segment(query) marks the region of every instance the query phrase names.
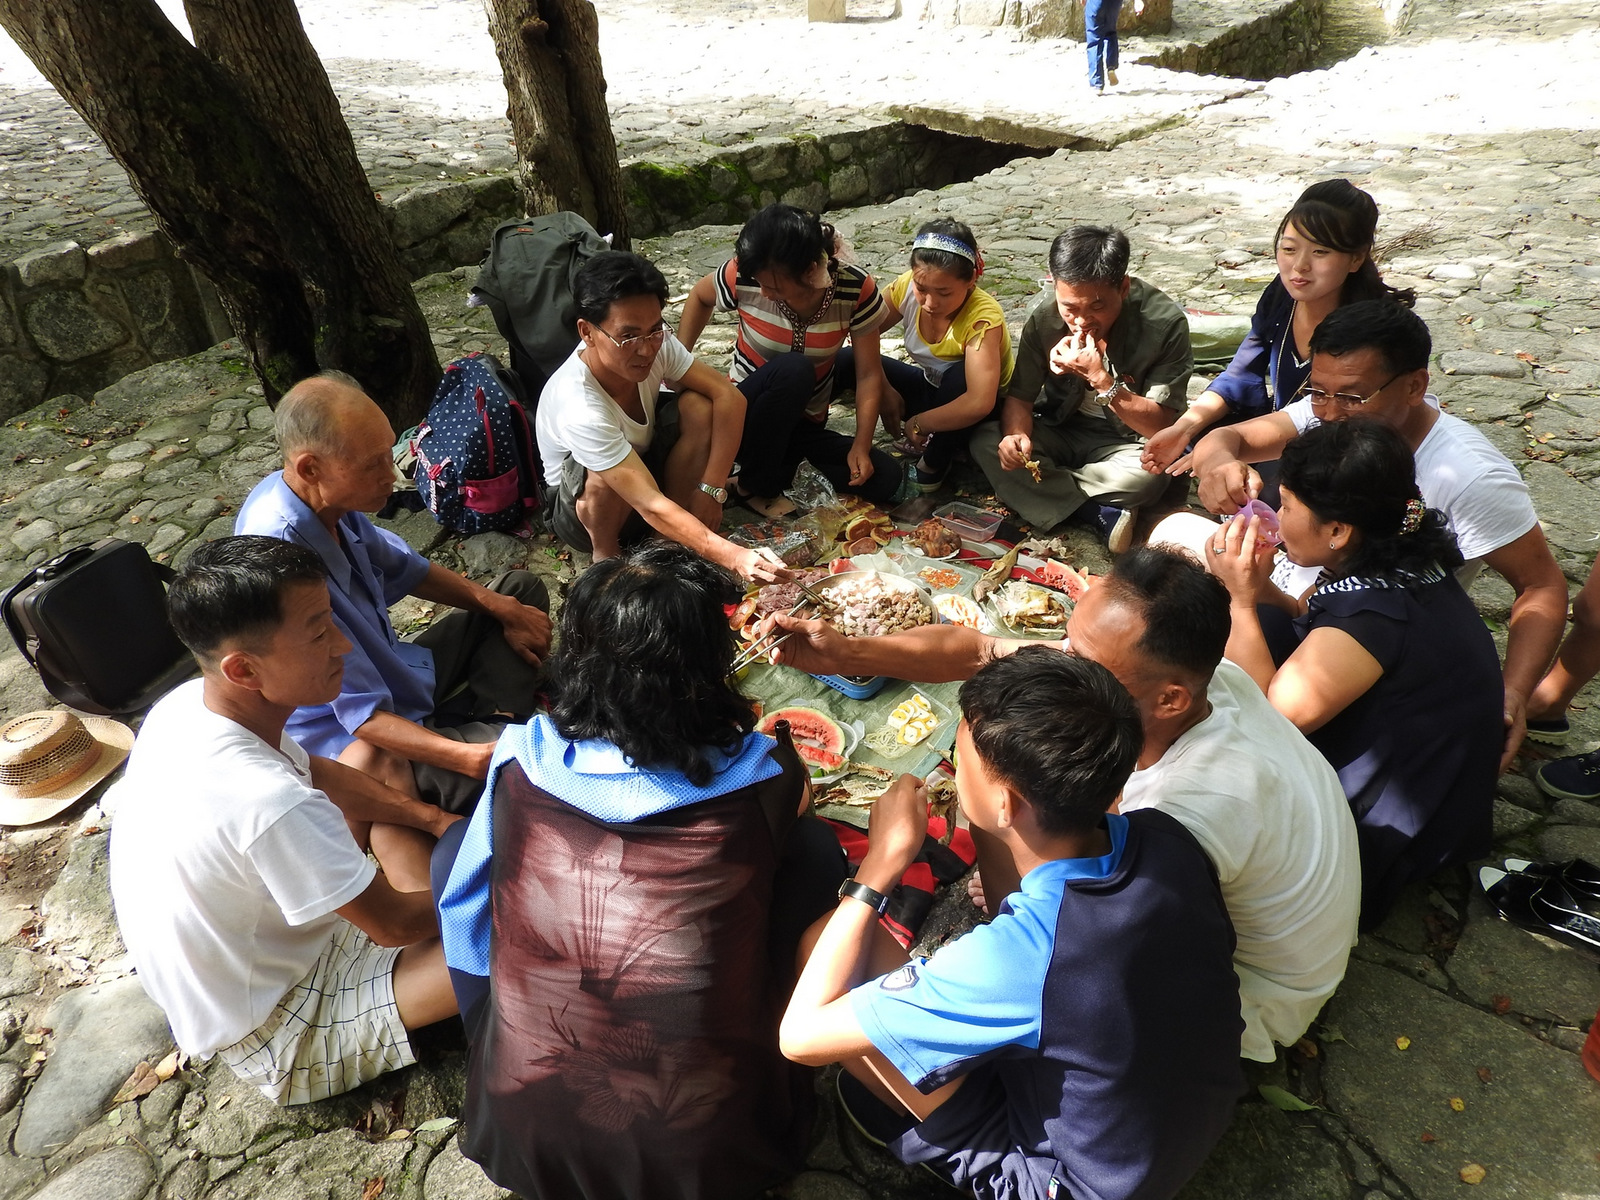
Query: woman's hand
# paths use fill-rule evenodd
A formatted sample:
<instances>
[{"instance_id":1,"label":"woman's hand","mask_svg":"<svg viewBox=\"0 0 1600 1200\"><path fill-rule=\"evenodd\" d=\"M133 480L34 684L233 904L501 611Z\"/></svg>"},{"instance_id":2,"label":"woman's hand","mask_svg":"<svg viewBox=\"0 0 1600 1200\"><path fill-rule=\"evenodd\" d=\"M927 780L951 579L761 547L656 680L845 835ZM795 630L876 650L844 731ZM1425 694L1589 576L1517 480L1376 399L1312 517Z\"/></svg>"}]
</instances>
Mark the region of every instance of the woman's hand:
<instances>
[{"instance_id":1,"label":"woman's hand","mask_svg":"<svg viewBox=\"0 0 1600 1200\"><path fill-rule=\"evenodd\" d=\"M1148 438L1141 453L1141 466L1148 473L1155 475L1167 472L1184 453L1189 439L1188 429L1180 422L1155 433Z\"/></svg>"},{"instance_id":2,"label":"woman's hand","mask_svg":"<svg viewBox=\"0 0 1600 1200\"><path fill-rule=\"evenodd\" d=\"M919 455L924 452L931 438L931 433L922 429L919 417L914 416L905 424L905 438Z\"/></svg>"},{"instance_id":3,"label":"woman's hand","mask_svg":"<svg viewBox=\"0 0 1600 1200\"><path fill-rule=\"evenodd\" d=\"M1224 523L1208 542L1207 567L1226 587L1234 604L1254 606L1269 585L1274 548L1259 539L1260 517L1252 514L1247 521L1238 516Z\"/></svg>"}]
</instances>

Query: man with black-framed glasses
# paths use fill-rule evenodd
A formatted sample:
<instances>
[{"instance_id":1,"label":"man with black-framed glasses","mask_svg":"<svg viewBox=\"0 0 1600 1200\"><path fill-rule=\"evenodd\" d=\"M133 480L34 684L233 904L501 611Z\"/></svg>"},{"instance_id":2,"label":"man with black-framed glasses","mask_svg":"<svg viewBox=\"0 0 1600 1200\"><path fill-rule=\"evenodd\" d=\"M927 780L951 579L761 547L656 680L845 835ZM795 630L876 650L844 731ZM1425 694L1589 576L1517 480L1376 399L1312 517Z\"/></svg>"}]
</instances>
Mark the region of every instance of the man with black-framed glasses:
<instances>
[{"instance_id":1,"label":"man with black-framed glasses","mask_svg":"<svg viewBox=\"0 0 1600 1200\"><path fill-rule=\"evenodd\" d=\"M662 315L669 291L662 273L642 255L615 251L594 254L579 271L572 286L579 314L576 325L581 344L551 376L542 392L535 426L548 489L543 517L547 528L568 545L602 559L620 554L623 541L653 530L750 580L770 580L783 575L778 560L727 541L716 532L744 422L745 397L719 372L695 358L667 329Z\"/></svg>"},{"instance_id":2,"label":"man with black-framed glasses","mask_svg":"<svg viewBox=\"0 0 1600 1200\"><path fill-rule=\"evenodd\" d=\"M1465 562L1459 573L1465 587L1485 564L1503 576L1515 591L1504 662L1506 742L1501 767L1507 767L1524 739L1527 699L1551 660L1566 619L1567 583L1551 553L1526 486L1514 465L1474 426L1440 410L1437 399L1427 392L1431 336L1425 322L1412 311L1385 299L1342 306L1322 321L1311 339L1312 368L1303 393L1280 411L1209 432L1196 446L1192 462L1202 503L1215 514L1230 515L1260 493L1261 477L1249 464L1276 460L1289 440L1322 421L1378 419L1400 433L1414 452L1417 481L1425 503L1446 513ZM1286 578L1279 581L1298 596L1315 580Z\"/></svg>"}]
</instances>

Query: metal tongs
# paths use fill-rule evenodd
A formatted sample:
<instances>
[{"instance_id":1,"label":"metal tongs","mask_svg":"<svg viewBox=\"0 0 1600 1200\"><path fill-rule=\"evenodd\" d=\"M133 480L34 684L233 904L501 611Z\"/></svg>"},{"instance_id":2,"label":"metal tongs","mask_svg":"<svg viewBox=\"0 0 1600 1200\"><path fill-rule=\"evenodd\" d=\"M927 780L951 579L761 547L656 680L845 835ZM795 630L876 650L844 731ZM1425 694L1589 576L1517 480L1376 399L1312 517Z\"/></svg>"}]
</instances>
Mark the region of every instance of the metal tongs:
<instances>
[{"instance_id":1,"label":"metal tongs","mask_svg":"<svg viewBox=\"0 0 1600 1200\"><path fill-rule=\"evenodd\" d=\"M782 643L793 635L790 631L771 631L766 635L752 641L735 659L730 671L730 675L742 670L756 659ZM814 591L808 584L800 584L802 597L789 611L787 615L792 617L809 604L819 609L838 607L832 599L821 593Z\"/></svg>"}]
</instances>

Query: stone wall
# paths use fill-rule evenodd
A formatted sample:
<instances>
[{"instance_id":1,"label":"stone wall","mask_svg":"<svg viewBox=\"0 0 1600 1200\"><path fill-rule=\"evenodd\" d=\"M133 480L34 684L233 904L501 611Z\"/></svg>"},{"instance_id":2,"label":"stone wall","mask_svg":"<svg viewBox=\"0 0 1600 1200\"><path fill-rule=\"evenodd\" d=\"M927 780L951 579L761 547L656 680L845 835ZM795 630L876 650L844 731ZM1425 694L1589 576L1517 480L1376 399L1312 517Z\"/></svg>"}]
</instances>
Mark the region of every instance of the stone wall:
<instances>
[{"instance_id":1,"label":"stone wall","mask_svg":"<svg viewBox=\"0 0 1600 1200\"><path fill-rule=\"evenodd\" d=\"M155 232L123 234L86 248L71 240L41 248L0 266L0 420L25 410L50 397L66 394L89 395L135 370L198 351L229 335L229 326L208 283L173 255L166 239Z\"/></svg>"},{"instance_id":2,"label":"stone wall","mask_svg":"<svg viewBox=\"0 0 1600 1200\"><path fill-rule=\"evenodd\" d=\"M164 234L150 231L119 236L89 247L67 241L32 252L0 267L0 420L66 393L88 396L142 367L194 354L232 335L210 284L176 258ZM969 179L1020 156L1047 152L886 121L819 137L768 137L715 151L696 161L668 165L639 161L624 166L633 233L644 238L704 224L737 224L758 208L779 199L819 210L888 199L900 193ZM418 184L384 203L397 248L412 279L481 261L495 225L521 215L520 194L512 174Z\"/></svg>"},{"instance_id":3,"label":"stone wall","mask_svg":"<svg viewBox=\"0 0 1600 1200\"><path fill-rule=\"evenodd\" d=\"M998 143L900 122L886 121L822 136L768 137L708 154L703 160L670 165L638 161L624 166L632 233L643 238L707 224L739 224L760 207L778 201L818 210L881 202L908 191L937 188L976 177L1021 156L1037 156L1055 149Z\"/></svg>"},{"instance_id":4,"label":"stone wall","mask_svg":"<svg viewBox=\"0 0 1600 1200\"><path fill-rule=\"evenodd\" d=\"M1324 14L1323 0L1289 0L1266 13L1204 42L1173 43L1155 54L1136 59L1139 64L1206 74L1263 80L1289 75L1312 66L1320 46Z\"/></svg>"}]
</instances>

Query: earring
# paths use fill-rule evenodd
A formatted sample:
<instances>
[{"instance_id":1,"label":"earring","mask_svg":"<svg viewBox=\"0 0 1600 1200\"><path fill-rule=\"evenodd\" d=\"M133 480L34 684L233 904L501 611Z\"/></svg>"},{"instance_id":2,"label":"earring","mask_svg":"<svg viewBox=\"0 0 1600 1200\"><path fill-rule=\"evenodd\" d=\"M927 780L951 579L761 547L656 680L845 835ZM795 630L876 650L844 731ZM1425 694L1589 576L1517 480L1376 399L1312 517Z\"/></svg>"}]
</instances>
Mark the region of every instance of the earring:
<instances>
[{"instance_id":1,"label":"earring","mask_svg":"<svg viewBox=\"0 0 1600 1200\"><path fill-rule=\"evenodd\" d=\"M1337 549L1337 543L1335 542L1329 542L1329 549Z\"/></svg>"}]
</instances>

